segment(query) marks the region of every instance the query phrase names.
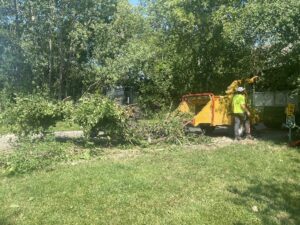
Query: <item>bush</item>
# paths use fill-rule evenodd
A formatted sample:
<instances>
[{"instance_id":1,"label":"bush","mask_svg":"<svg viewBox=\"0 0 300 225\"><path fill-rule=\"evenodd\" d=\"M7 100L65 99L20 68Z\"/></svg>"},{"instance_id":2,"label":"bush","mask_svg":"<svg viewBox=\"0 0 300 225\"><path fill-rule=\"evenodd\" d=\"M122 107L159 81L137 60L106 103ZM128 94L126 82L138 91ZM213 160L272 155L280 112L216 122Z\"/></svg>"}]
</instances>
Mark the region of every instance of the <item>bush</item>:
<instances>
[{"instance_id":1,"label":"bush","mask_svg":"<svg viewBox=\"0 0 300 225\"><path fill-rule=\"evenodd\" d=\"M2 111L6 110L7 107L13 102L14 102L15 94L4 89L5 90L0 91L0 110Z\"/></svg>"},{"instance_id":2,"label":"bush","mask_svg":"<svg viewBox=\"0 0 300 225\"><path fill-rule=\"evenodd\" d=\"M34 94L36 95L29 95L22 97L15 97L15 103L11 103L2 115L2 119L3 123L9 127L10 131L19 136L28 136L34 134L44 134L48 131L49 127L54 126L57 122L63 118L63 114L62 105L56 103L41 95Z\"/></svg>"},{"instance_id":3,"label":"bush","mask_svg":"<svg viewBox=\"0 0 300 225\"><path fill-rule=\"evenodd\" d=\"M127 136L127 128L128 116L123 108L111 100L103 96L96 94L91 94L81 98L75 106L73 113L73 121L82 127L86 138L96 137L100 131L102 131L111 138L115 138L119 140L125 140Z\"/></svg>"}]
</instances>

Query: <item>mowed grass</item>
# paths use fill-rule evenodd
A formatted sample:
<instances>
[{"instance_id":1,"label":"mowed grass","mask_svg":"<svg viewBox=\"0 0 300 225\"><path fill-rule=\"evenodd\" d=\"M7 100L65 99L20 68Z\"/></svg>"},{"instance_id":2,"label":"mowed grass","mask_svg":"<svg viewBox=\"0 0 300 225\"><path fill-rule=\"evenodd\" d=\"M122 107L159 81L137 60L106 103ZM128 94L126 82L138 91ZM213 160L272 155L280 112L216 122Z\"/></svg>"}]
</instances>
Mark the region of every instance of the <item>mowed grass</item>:
<instances>
[{"instance_id":1,"label":"mowed grass","mask_svg":"<svg viewBox=\"0 0 300 225\"><path fill-rule=\"evenodd\" d=\"M204 148L200 146L172 147L154 147L150 149L134 151L126 150L117 150L112 154L93 161L82 162L72 165L61 165L52 171L36 172L25 175L10 177L1 176L0 197L0 225L35 225L68 224L72 225L115 224L203 224L214 225L233 224L237 225L256 224L300 224L300 155L298 150L288 148L282 145L276 145L265 142L246 144L232 144L224 147L212 148Z\"/></svg>"}]
</instances>

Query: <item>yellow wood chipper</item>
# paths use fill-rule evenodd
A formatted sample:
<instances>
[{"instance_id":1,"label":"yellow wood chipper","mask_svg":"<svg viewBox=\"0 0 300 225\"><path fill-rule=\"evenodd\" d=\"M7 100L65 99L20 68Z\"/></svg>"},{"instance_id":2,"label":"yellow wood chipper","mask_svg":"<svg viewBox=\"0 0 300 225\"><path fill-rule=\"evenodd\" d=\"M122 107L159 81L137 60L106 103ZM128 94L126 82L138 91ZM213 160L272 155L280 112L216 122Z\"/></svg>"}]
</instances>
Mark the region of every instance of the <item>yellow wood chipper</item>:
<instances>
[{"instance_id":1,"label":"yellow wood chipper","mask_svg":"<svg viewBox=\"0 0 300 225\"><path fill-rule=\"evenodd\" d=\"M183 113L187 113L193 115L191 120L185 123L185 126L192 130L199 131L203 133L213 131L215 127L220 126L231 126L233 122L232 117L232 109L231 105L232 99L237 87L255 83L258 78L259 77L255 76L249 79L245 79L237 80L233 81L226 91L226 95L223 96L215 95L212 93L204 93L188 94L183 96L179 105L178 110ZM251 123L254 123L258 121L257 113L252 109Z\"/></svg>"}]
</instances>

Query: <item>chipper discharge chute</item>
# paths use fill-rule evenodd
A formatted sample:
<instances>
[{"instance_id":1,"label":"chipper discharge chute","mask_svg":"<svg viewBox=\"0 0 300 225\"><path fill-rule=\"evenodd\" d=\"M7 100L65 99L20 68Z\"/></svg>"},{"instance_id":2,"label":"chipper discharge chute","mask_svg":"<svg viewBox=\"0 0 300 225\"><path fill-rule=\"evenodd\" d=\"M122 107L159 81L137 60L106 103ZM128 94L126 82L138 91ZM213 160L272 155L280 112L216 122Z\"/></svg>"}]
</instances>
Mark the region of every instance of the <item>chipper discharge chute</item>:
<instances>
[{"instance_id":1,"label":"chipper discharge chute","mask_svg":"<svg viewBox=\"0 0 300 225\"><path fill-rule=\"evenodd\" d=\"M192 119L185 124L185 127L190 131L205 133L213 131L216 126L232 126L232 119L231 104L233 96L237 87L242 85L254 83L258 76L252 77L254 78L243 80L236 80L227 88L226 95L223 96L215 95L212 93L201 93L184 95L178 108L179 111L185 113L193 114Z\"/></svg>"}]
</instances>

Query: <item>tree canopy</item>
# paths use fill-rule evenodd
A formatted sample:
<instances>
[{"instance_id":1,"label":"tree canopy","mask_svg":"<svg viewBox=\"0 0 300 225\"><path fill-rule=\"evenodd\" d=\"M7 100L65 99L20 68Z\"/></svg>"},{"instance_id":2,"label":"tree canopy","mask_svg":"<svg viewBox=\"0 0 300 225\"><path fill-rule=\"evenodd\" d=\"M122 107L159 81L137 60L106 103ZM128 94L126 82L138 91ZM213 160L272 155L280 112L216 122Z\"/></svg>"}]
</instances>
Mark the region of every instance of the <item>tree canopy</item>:
<instances>
[{"instance_id":1,"label":"tree canopy","mask_svg":"<svg viewBox=\"0 0 300 225\"><path fill-rule=\"evenodd\" d=\"M69 95L76 99L86 92L103 91L109 87L120 85L133 87L145 103L155 107L178 100L184 93L208 91L221 94L233 79L261 75L261 89L271 90L298 89L300 84L300 2L296 0L169 0L141 0L139 6L133 6L126 0L81 0L77 1L61 0L2 0L0 8L0 88L14 92L31 92L37 89L47 89L52 97L62 99Z\"/></svg>"}]
</instances>

